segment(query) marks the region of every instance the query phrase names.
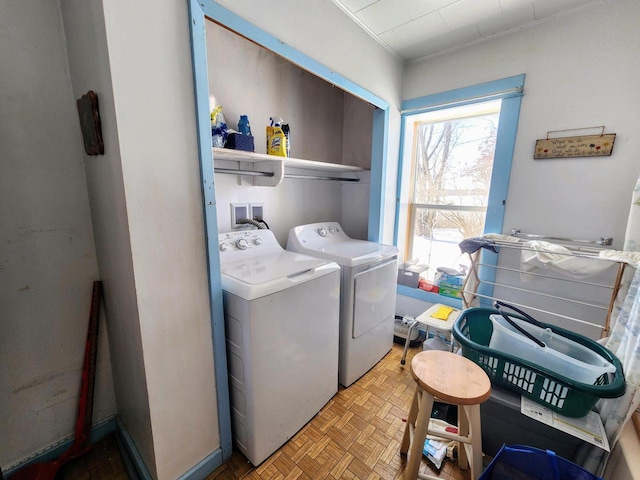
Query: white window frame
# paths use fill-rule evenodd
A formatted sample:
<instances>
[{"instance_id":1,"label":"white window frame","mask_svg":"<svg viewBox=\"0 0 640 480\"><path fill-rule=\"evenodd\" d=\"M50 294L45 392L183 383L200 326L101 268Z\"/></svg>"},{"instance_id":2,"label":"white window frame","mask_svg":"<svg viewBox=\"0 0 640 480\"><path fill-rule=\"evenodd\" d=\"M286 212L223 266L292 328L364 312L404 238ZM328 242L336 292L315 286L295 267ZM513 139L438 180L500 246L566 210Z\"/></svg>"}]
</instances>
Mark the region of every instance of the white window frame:
<instances>
[{"instance_id":1,"label":"white window frame","mask_svg":"<svg viewBox=\"0 0 640 480\"><path fill-rule=\"evenodd\" d=\"M395 230L394 235L396 244L401 252L405 252L410 222L409 218L412 186L412 145L404 146L405 130L412 127L408 124L411 116L421 113L440 110L498 99L502 100L486 216L484 233L502 233L508 187L525 76L525 74L515 76L405 101L402 105L401 120L401 140L398 177ZM462 304L461 300L421 290L398 285L398 294L416 298L432 303L441 303L460 308ZM495 273L494 269L485 269L479 273L483 278L492 281L489 277ZM495 262L496 258L485 258L485 262Z\"/></svg>"}]
</instances>

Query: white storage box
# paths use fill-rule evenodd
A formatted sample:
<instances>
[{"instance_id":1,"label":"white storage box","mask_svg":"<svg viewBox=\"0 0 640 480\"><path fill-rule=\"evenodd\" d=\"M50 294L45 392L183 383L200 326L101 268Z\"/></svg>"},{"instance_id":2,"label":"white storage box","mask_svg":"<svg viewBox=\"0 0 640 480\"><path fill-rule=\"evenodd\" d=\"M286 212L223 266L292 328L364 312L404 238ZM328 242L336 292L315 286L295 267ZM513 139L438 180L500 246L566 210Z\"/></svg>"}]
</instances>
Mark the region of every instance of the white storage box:
<instances>
[{"instance_id":1,"label":"white storage box","mask_svg":"<svg viewBox=\"0 0 640 480\"><path fill-rule=\"evenodd\" d=\"M398 269L398 278L397 283L411 288L418 288L420 274L428 268L424 265L410 264L406 263L400 265Z\"/></svg>"},{"instance_id":2,"label":"white storage box","mask_svg":"<svg viewBox=\"0 0 640 480\"><path fill-rule=\"evenodd\" d=\"M513 317L508 317L534 337L545 343L546 347L541 347L521 333L511 325L499 314L491 314L490 318L493 326L489 347L499 352L503 352L531 362L574 381L587 384L593 385L602 374L616 372L616 367L594 351L565 337L555 334L549 329L543 329L527 322Z\"/></svg>"}]
</instances>

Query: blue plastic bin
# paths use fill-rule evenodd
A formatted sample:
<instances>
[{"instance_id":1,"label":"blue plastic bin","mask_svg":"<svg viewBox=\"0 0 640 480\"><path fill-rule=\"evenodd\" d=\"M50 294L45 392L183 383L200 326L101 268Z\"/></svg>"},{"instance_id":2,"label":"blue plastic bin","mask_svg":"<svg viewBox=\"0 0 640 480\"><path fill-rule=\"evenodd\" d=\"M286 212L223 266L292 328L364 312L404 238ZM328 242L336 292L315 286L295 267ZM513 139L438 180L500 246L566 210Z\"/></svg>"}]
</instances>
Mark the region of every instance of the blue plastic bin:
<instances>
[{"instance_id":1,"label":"blue plastic bin","mask_svg":"<svg viewBox=\"0 0 640 480\"><path fill-rule=\"evenodd\" d=\"M543 450L528 446L514 445L509 446L504 445L481 475L478 480L602 480L602 478L594 475L580 466L561 457L549 450Z\"/></svg>"}]
</instances>

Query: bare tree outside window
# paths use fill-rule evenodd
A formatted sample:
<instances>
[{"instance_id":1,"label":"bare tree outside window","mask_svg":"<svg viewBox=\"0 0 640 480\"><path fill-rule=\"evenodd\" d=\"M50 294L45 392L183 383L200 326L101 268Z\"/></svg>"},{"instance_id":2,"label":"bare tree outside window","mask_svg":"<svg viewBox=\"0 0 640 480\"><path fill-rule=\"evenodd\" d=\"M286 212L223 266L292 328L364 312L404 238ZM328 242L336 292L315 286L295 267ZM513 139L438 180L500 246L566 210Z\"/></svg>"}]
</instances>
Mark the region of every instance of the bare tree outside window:
<instances>
[{"instance_id":1,"label":"bare tree outside window","mask_svg":"<svg viewBox=\"0 0 640 480\"><path fill-rule=\"evenodd\" d=\"M427 122L423 121L414 123L414 154L412 216L413 220L410 251L412 258L430 266L430 277L438 267L464 268L457 244L463 239L483 234L493 164L499 115L499 104L487 113Z\"/></svg>"}]
</instances>

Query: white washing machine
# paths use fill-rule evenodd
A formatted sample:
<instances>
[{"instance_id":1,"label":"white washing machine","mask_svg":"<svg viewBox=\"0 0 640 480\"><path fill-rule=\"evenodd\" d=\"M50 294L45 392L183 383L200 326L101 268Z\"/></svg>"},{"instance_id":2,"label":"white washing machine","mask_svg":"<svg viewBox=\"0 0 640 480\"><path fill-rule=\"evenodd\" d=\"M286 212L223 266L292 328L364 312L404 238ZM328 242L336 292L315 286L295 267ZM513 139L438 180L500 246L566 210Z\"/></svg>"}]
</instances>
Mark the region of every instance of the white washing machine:
<instances>
[{"instance_id":1,"label":"white washing machine","mask_svg":"<svg viewBox=\"0 0 640 480\"><path fill-rule=\"evenodd\" d=\"M398 249L393 246L353 239L346 235L338 222L326 222L297 226L290 230L286 249L334 261L341 266L340 352L339 361L339 382L345 386L349 386L364 374L389 352L393 342L397 278L397 265Z\"/></svg>"},{"instance_id":2,"label":"white washing machine","mask_svg":"<svg viewBox=\"0 0 640 480\"><path fill-rule=\"evenodd\" d=\"M219 234L219 248L224 305L233 437L235 444L253 465L259 465L307 423L337 392L338 382L340 266L330 261L284 250L269 229Z\"/></svg>"}]
</instances>

